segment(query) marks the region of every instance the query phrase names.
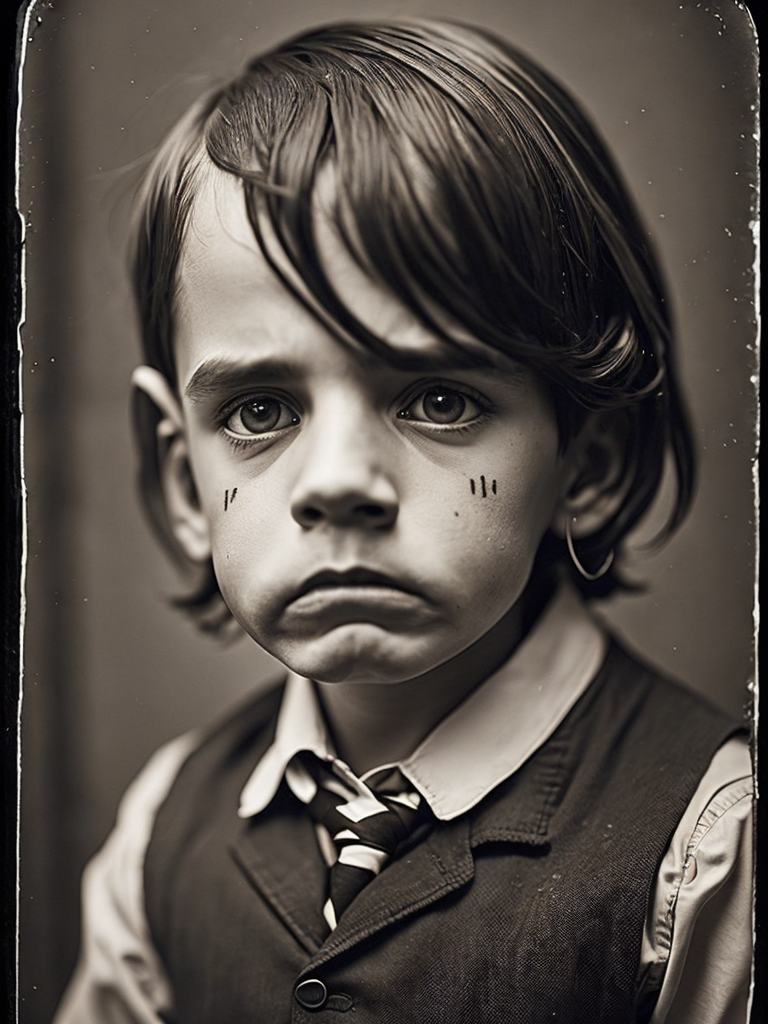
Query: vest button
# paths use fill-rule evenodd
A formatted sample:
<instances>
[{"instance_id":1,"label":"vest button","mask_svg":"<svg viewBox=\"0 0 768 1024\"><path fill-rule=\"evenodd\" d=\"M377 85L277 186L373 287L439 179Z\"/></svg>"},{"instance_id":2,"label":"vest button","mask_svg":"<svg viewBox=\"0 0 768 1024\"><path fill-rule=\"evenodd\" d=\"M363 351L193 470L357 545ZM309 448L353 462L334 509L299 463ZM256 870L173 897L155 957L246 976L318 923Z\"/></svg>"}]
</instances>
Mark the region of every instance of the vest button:
<instances>
[{"instance_id":1,"label":"vest button","mask_svg":"<svg viewBox=\"0 0 768 1024\"><path fill-rule=\"evenodd\" d=\"M326 1003L328 996L327 988L323 982L318 979L312 978L302 982L297 985L294 994L297 1001L304 1008L310 1010L320 1010Z\"/></svg>"}]
</instances>

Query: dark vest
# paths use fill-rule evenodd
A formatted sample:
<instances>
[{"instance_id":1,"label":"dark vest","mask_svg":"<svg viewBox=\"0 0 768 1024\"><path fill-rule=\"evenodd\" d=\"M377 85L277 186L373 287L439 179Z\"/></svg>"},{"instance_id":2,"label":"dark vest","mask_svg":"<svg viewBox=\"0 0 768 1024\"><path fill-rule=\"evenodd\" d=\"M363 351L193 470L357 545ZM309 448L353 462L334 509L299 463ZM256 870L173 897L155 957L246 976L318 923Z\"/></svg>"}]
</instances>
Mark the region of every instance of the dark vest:
<instances>
[{"instance_id":1,"label":"dark vest","mask_svg":"<svg viewBox=\"0 0 768 1024\"><path fill-rule=\"evenodd\" d=\"M248 822L236 814L241 787L273 739L279 691L260 698L213 732L186 762L159 813L148 850L145 871L147 912L152 936L173 985L179 1024L468 1024L619 1024L636 1020L635 990L642 931L653 879L668 842L715 750L736 727L732 721L683 688L659 676L613 645L596 679L550 739L523 767L466 815L436 827L400 855L361 893L325 942L322 915L326 872L306 810L283 785L267 811ZM320 984L296 988L310 978Z\"/></svg>"}]
</instances>

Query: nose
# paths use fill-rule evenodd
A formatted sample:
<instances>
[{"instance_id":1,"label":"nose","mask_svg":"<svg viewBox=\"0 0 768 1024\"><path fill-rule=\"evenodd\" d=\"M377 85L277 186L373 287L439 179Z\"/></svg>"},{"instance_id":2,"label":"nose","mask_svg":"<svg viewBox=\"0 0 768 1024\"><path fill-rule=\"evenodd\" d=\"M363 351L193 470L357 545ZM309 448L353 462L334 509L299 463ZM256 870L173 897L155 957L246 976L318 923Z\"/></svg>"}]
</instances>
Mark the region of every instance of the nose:
<instances>
[{"instance_id":1,"label":"nose","mask_svg":"<svg viewBox=\"0 0 768 1024\"><path fill-rule=\"evenodd\" d=\"M300 471L291 496L291 512L295 521L305 530L324 525L369 529L384 529L393 525L398 515L399 503L395 483L384 467L384 455L387 439L375 436L376 432L370 429L371 410L362 417L351 416L348 406L343 415L316 422L305 433L295 451L302 459Z\"/></svg>"}]
</instances>

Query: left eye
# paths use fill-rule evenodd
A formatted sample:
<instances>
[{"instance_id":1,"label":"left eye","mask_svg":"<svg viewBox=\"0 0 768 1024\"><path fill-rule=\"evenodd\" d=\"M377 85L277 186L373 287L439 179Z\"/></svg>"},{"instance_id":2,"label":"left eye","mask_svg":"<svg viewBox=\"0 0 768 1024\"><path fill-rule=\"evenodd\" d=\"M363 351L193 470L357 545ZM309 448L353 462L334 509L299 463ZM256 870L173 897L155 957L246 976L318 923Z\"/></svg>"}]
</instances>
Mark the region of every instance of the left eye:
<instances>
[{"instance_id":1,"label":"left eye","mask_svg":"<svg viewBox=\"0 0 768 1024\"><path fill-rule=\"evenodd\" d=\"M412 400L409 405L398 413L398 417L409 420L425 422L440 425L450 425L468 423L479 417L483 411L479 403L464 393L444 387L435 387L421 393Z\"/></svg>"},{"instance_id":2,"label":"left eye","mask_svg":"<svg viewBox=\"0 0 768 1024\"><path fill-rule=\"evenodd\" d=\"M232 434L240 437L266 434L298 424L300 419L297 413L284 402L272 396L258 396L248 400L237 407L228 417L225 424L226 429Z\"/></svg>"}]
</instances>

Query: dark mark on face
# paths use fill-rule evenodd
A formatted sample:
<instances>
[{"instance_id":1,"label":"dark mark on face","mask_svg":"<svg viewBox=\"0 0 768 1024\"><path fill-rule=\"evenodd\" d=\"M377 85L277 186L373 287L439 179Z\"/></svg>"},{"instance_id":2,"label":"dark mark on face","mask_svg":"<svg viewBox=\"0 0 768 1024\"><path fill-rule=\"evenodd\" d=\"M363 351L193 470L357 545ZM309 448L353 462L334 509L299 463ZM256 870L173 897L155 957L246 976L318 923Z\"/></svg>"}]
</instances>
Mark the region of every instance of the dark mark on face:
<instances>
[{"instance_id":1,"label":"dark mark on face","mask_svg":"<svg viewBox=\"0 0 768 1024\"><path fill-rule=\"evenodd\" d=\"M480 496L484 498L488 496L490 487L490 493L495 495L497 492L497 483L496 479L492 479L489 486L484 475L479 476L479 486ZM471 478L470 481L470 488L473 495L477 493L478 489L475 480Z\"/></svg>"}]
</instances>

